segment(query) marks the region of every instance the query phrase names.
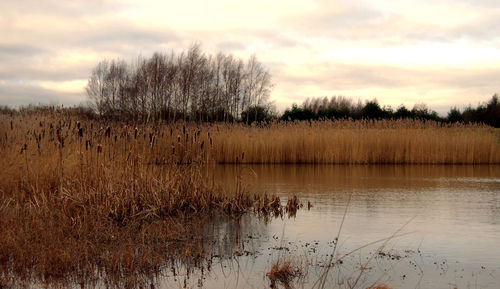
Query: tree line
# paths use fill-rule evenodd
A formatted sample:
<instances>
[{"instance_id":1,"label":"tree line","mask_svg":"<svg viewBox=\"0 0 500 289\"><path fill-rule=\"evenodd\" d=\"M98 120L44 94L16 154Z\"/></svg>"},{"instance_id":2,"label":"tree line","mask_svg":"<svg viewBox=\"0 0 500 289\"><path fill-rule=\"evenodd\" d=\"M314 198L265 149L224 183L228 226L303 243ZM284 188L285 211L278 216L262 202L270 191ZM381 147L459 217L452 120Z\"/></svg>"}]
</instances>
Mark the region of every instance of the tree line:
<instances>
[{"instance_id":1,"label":"tree line","mask_svg":"<svg viewBox=\"0 0 500 289\"><path fill-rule=\"evenodd\" d=\"M230 122L245 117L249 123L251 117L258 118L250 112L259 113L257 107L265 107L272 87L271 76L268 70L252 55L247 61L221 53L214 55L203 53L198 45L192 45L188 50L180 53L155 53L149 58L139 57L136 62L130 63L120 60L104 60L98 63L92 71L87 84L86 91L94 109L99 116L112 119L124 119L140 121L166 120L212 121Z\"/></svg>"},{"instance_id":2,"label":"tree line","mask_svg":"<svg viewBox=\"0 0 500 289\"><path fill-rule=\"evenodd\" d=\"M389 106L380 106L376 100L367 101L363 104L359 100L356 104L352 99L340 96L306 99L299 107L296 103L292 107L285 110L280 119L284 121L307 120L336 119L348 118L355 119L411 119L430 120L444 122L484 123L494 127L500 127L500 104L496 93L488 102L479 104L476 108L470 106L461 111L455 107L451 108L446 117L440 117L436 111L431 110L424 104L415 105L411 110L402 105L395 110Z\"/></svg>"}]
</instances>

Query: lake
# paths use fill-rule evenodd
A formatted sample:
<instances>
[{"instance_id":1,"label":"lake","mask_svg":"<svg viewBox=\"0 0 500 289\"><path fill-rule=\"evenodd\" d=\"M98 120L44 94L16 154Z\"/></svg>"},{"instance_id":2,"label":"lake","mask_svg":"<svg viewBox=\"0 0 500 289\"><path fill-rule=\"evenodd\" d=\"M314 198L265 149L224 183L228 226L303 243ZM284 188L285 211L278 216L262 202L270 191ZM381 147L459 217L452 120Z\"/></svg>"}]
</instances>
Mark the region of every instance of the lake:
<instances>
[{"instance_id":1,"label":"lake","mask_svg":"<svg viewBox=\"0 0 500 289\"><path fill-rule=\"evenodd\" d=\"M166 272L160 287L249 288L263 288L271 286L265 274L278 259L292 260L303 272L291 286L297 288L313 288L329 263L338 236L334 260L343 259L328 271L324 288L365 288L375 284L386 284L396 288L500 288L500 166L402 166L395 165L377 166L285 165L224 165L211 169L211 178L229 191L234 190L238 183L251 192L277 194L283 202L295 194L304 205L294 217L277 218L267 221L250 214L235 222L223 218L211 224L210 232L217 236L208 270L172 274Z\"/></svg>"}]
</instances>

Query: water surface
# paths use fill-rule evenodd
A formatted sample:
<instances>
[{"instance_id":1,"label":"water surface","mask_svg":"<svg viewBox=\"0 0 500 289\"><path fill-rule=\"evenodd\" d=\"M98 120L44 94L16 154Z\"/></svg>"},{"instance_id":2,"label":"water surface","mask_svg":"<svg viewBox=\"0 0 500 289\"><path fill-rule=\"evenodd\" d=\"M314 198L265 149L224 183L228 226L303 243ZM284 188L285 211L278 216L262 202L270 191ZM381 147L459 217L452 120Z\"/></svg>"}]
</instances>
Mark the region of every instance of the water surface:
<instances>
[{"instance_id":1,"label":"water surface","mask_svg":"<svg viewBox=\"0 0 500 289\"><path fill-rule=\"evenodd\" d=\"M355 250L344 258L343 264L331 271L326 288L339 287L348 288L347 280L352 284L361 275L355 287L365 288L375 282L384 283L401 288L500 288L500 166L356 166L270 165L232 166L216 166L212 177L230 191L243 182L250 191L279 195L283 201L296 194L305 205L294 218L276 219L263 227L262 221L247 215L244 222L259 225L247 226L242 225L237 247L251 248L252 254L221 260L220 265L198 280L198 284L208 288L261 288L269 285L265 275L275 260L291 255L307 271L295 287L311 288L323 271L322 265L328 263L344 214L347 209L336 252L336 258ZM380 242L364 246L385 238L391 238L388 242ZM307 210L307 200L313 204L312 209Z\"/></svg>"}]
</instances>

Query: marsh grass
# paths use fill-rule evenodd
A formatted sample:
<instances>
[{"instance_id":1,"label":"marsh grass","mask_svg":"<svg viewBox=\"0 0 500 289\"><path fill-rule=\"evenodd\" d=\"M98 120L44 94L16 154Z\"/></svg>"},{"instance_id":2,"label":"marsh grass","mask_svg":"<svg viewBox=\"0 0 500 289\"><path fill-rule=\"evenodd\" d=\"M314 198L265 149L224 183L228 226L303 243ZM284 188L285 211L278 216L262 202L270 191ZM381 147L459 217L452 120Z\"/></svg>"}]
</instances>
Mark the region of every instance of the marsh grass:
<instances>
[{"instance_id":1,"label":"marsh grass","mask_svg":"<svg viewBox=\"0 0 500 289\"><path fill-rule=\"evenodd\" d=\"M32 114L13 117L2 115L0 125L0 157L2 161L0 182L0 281L7 286L21 286L33 282L64 287L74 284L91 285L104 280L108 287L131 288L145 286L154 280L163 268L179 263L196 268L203 267L203 258L208 248L204 245L213 234L204 230L215 215L222 214L237 221L242 214L250 211L267 217L284 210L278 198L264 195L252 195L242 190L226 192L205 177L210 154L211 135L195 125L180 125L165 127L79 121L62 115Z\"/></svg>"},{"instance_id":2,"label":"marsh grass","mask_svg":"<svg viewBox=\"0 0 500 289\"><path fill-rule=\"evenodd\" d=\"M376 121L362 120L357 121L345 120L337 121L323 121L284 123L272 123L268 125L247 127L238 125L232 126L218 126L214 135L215 143L214 155L217 162L222 163L276 164L445 164L500 164L500 134L493 128L480 125L446 124L430 121L406 120L380 120Z\"/></svg>"},{"instance_id":3,"label":"marsh grass","mask_svg":"<svg viewBox=\"0 0 500 289\"><path fill-rule=\"evenodd\" d=\"M287 257L281 257L274 263L270 269L266 274L266 275L270 281L270 288L277 288L277 285L280 284L285 288L292 288L292 282L302 274L302 266L290 257L286 258Z\"/></svg>"},{"instance_id":4,"label":"marsh grass","mask_svg":"<svg viewBox=\"0 0 500 289\"><path fill-rule=\"evenodd\" d=\"M55 111L41 113L1 114L0 119L0 247L0 285L5 286L20 286L34 282L67 286L74 284L91 285L104 280L108 287L130 288L144 286L153 281L163 268L179 263L194 267L203 267L203 256L207 249L200 240L207 238L204 229L214 214L222 214L236 220L245 212L254 212L264 217L292 215L302 206L294 197L284 207L278 197L248 194L241 186L226 192L207 176L213 163L344 163L349 164L382 163L500 163L499 138L491 128L480 126L443 126L439 124L410 121L364 121L306 122L290 124L273 123L265 126L251 126L221 124L201 125L192 123L152 124L119 123L83 120Z\"/></svg>"}]
</instances>

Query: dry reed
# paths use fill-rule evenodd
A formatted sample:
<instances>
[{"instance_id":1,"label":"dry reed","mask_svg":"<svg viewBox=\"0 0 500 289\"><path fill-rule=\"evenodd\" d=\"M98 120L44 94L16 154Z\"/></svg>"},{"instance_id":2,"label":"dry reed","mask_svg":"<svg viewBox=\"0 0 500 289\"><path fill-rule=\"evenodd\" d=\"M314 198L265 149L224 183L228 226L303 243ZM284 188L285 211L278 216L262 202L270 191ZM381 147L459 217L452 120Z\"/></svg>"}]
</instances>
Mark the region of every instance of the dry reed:
<instances>
[{"instance_id":1,"label":"dry reed","mask_svg":"<svg viewBox=\"0 0 500 289\"><path fill-rule=\"evenodd\" d=\"M188 265L199 266L206 249L200 239L207 238L203 228L216 213L236 218L248 211L254 210L260 214L269 215L271 206L282 212L281 204L275 205L276 197L254 196L239 190L228 194L206 180L205 165L210 159L211 134L199 126L184 124L169 126L144 125L140 126L121 123L87 122L58 114L31 114L12 117L0 115L0 156L1 160L0 189L0 283L15 287L34 282L50 285L93 284L104 281L109 286L128 288L145 286L158 275L161 269L179 261Z\"/></svg>"},{"instance_id":2,"label":"dry reed","mask_svg":"<svg viewBox=\"0 0 500 289\"><path fill-rule=\"evenodd\" d=\"M269 271L266 275L269 279L271 284L270 285L271 288L276 288L278 284L282 284L284 288L291 288L291 283L293 280L301 275L301 270L299 266L291 259L282 257L274 263Z\"/></svg>"},{"instance_id":3,"label":"dry reed","mask_svg":"<svg viewBox=\"0 0 500 289\"><path fill-rule=\"evenodd\" d=\"M300 122L292 123L274 123L263 126L217 126L214 135L215 142L214 157L218 163L286 164L297 163L320 164L500 164L500 138L499 131L482 125L445 124L412 120L397 120L363 121L340 120L335 121Z\"/></svg>"},{"instance_id":4,"label":"dry reed","mask_svg":"<svg viewBox=\"0 0 500 289\"><path fill-rule=\"evenodd\" d=\"M145 125L80 120L57 112L0 116L0 216L0 284L17 285L27 282L86 284L103 280L117 287L137 287L152 279L169 263L172 256L197 263L205 248L198 242L182 242L186 240L196 240L208 218L216 212L236 217L250 210L266 215L283 216L283 210L293 215L300 204L292 198L285 208L277 197L251 196L240 189L227 194L206 178L209 163L339 163L352 164L385 163L455 164L500 163L500 154L498 132L484 126L443 126L439 124L414 121L364 121L306 122L290 124L275 123L265 126L174 124L170 125L154 124Z\"/></svg>"}]
</instances>

